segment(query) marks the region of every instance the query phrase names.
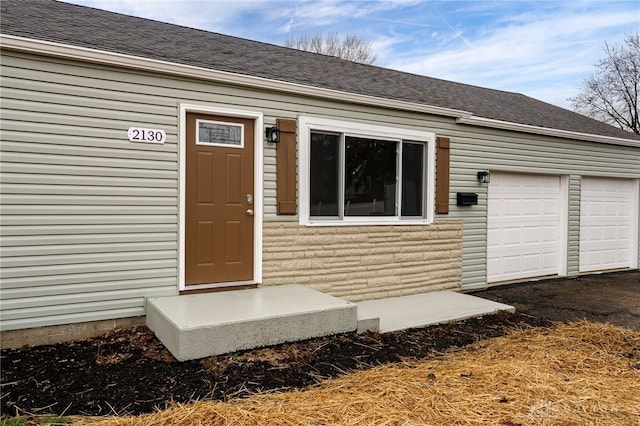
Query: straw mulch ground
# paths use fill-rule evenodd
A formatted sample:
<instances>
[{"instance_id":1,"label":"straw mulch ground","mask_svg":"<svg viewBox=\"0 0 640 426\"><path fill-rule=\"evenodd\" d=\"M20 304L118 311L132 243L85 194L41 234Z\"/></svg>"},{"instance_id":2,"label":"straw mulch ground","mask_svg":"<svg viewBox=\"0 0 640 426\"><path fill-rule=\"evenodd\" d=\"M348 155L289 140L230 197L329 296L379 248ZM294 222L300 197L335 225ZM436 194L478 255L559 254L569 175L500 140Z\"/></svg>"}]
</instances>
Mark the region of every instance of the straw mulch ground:
<instances>
[{"instance_id":1,"label":"straw mulch ground","mask_svg":"<svg viewBox=\"0 0 640 426\"><path fill-rule=\"evenodd\" d=\"M640 425L640 333L628 329L583 321L567 324L560 324L548 329L535 328L514 332L506 336L478 342L466 350L449 353L437 359L378 367L331 380L302 391L256 395L248 399L228 402L200 402L149 415L106 419L85 418L76 420L82 425L357 425L472 425L476 424L519 425Z\"/></svg>"}]
</instances>

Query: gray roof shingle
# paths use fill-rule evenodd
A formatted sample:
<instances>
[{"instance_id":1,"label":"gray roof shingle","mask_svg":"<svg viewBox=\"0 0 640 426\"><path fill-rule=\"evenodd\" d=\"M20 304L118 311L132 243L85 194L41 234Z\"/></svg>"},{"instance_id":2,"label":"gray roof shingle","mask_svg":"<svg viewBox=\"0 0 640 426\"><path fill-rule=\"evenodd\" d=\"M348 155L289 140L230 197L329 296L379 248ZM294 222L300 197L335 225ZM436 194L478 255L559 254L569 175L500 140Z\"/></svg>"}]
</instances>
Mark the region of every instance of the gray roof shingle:
<instances>
[{"instance_id":1,"label":"gray roof shingle","mask_svg":"<svg viewBox=\"0 0 640 426\"><path fill-rule=\"evenodd\" d=\"M1 4L1 16L0 27L3 34L42 40L165 61L321 88L470 112L475 116L515 123L603 136L640 140L640 136L521 94L501 91L345 61L338 58L315 54L220 34L50 0L4 0Z\"/></svg>"}]
</instances>

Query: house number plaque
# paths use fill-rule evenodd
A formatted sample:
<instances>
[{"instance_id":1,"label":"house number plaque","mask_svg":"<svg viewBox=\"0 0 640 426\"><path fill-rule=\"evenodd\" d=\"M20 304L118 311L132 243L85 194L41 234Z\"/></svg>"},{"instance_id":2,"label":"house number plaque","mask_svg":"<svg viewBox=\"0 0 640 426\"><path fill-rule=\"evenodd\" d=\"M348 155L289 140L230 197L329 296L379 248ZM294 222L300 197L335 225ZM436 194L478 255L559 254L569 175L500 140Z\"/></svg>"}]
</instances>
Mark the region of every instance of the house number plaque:
<instances>
[{"instance_id":1,"label":"house number plaque","mask_svg":"<svg viewBox=\"0 0 640 426\"><path fill-rule=\"evenodd\" d=\"M164 130L132 127L128 128L128 137L130 142L141 143L164 144L166 140L166 134Z\"/></svg>"}]
</instances>

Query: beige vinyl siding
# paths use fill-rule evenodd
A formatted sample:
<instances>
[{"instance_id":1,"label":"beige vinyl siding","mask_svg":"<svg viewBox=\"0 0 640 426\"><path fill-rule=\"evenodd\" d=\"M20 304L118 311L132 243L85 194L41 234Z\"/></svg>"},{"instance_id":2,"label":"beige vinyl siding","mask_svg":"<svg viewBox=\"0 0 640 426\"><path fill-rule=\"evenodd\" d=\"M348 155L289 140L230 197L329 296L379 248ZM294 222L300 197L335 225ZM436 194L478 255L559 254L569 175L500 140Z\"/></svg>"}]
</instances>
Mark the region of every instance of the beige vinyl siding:
<instances>
[{"instance_id":1,"label":"beige vinyl siding","mask_svg":"<svg viewBox=\"0 0 640 426\"><path fill-rule=\"evenodd\" d=\"M569 180L568 235L567 260L567 275L571 276L579 274L580 243L580 218L581 184L581 175L571 174Z\"/></svg>"},{"instance_id":2,"label":"beige vinyl siding","mask_svg":"<svg viewBox=\"0 0 640 426\"><path fill-rule=\"evenodd\" d=\"M568 211L568 275L576 275L579 254L580 186L580 176L600 176L640 178L640 157L638 148L600 144L592 142L582 142L543 136L497 130L461 126L451 136L451 206L449 219L463 219L464 226L462 290L472 290L486 287L486 217L488 185L477 183L476 172L483 169L512 172L550 174L569 177ZM470 207L459 207L455 205L455 192L478 192L480 204Z\"/></svg>"},{"instance_id":3,"label":"beige vinyl siding","mask_svg":"<svg viewBox=\"0 0 640 426\"><path fill-rule=\"evenodd\" d=\"M277 214L276 189L276 151L277 150L265 143L264 156L264 181L263 185L264 209L264 221L275 220L298 220L295 216L278 217ZM275 125L275 119L272 123L264 123L268 126L271 126Z\"/></svg>"},{"instance_id":4,"label":"beige vinyl siding","mask_svg":"<svg viewBox=\"0 0 640 426\"><path fill-rule=\"evenodd\" d=\"M406 113L271 92L244 89L193 79L186 79L23 53L3 51L2 66L2 290L2 328L6 330L143 315L145 297L176 294L178 290L178 163L179 105L183 103L263 112L265 125L273 125L276 118L296 118L300 113L431 130L430 123L424 123L424 115ZM264 144L264 213L266 221L292 221L297 217L276 217L275 145ZM129 126L164 129L168 140L164 145L131 144L126 138Z\"/></svg>"},{"instance_id":5,"label":"beige vinyl siding","mask_svg":"<svg viewBox=\"0 0 640 426\"><path fill-rule=\"evenodd\" d=\"M144 297L177 294L178 240L178 164L179 104L183 103L263 112L265 125L274 125L276 118L295 118L301 114L428 131L451 138L451 213L435 219L463 221L462 288L466 290L486 287L486 185L477 184L475 172L484 169L572 175L570 201L576 206L576 178L583 174L640 178L640 158L636 148L576 142L458 124L451 118L238 87L212 82L3 50L2 65L2 110L1 114L2 172L2 328L11 329L144 315ZM296 216L276 216L275 145L264 143L264 221L296 221ZM164 145L131 144L126 138L129 126L164 129L168 139ZM457 192L478 192L480 205L461 208L454 205ZM570 227L569 259L580 239ZM572 208L570 219L576 221L576 211ZM570 163L578 164L575 170L566 165Z\"/></svg>"},{"instance_id":6,"label":"beige vinyl siding","mask_svg":"<svg viewBox=\"0 0 640 426\"><path fill-rule=\"evenodd\" d=\"M144 315L144 297L176 294L177 248L177 122L175 101L170 104L157 97L145 94L141 87L129 92L112 92L110 82L101 80L94 69L63 65L59 62L31 61L26 55L3 55L2 82L2 269L0 273L2 305L2 330ZM126 132L129 126L162 127L167 133L167 144L154 146L128 143ZM87 72L87 78L71 74L79 72ZM135 101L137 97L144 98L140 104Z\"/></svg>"}]
</instances>

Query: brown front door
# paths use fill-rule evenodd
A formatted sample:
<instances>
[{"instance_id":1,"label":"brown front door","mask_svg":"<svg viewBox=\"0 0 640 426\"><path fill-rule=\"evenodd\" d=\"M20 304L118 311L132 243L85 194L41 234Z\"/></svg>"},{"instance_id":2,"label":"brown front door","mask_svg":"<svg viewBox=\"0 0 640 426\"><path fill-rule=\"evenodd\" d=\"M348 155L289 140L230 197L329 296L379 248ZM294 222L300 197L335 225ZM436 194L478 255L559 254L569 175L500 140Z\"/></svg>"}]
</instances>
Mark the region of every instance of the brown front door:
<instances>
[{"instance_id":1,"label":"brown front door","mask_svg":"<svg viewBox=\"0 0 640 426\"><path fill-rule=\"evenodd\" d=\"M248 281L253 279L254 227L253 207L254 163L254 121L248 119L189 113L186 120L187 128L186 168L185 237L185 279L186 285L209 284L228 282Z\"/></svg>"}]
</instances>

